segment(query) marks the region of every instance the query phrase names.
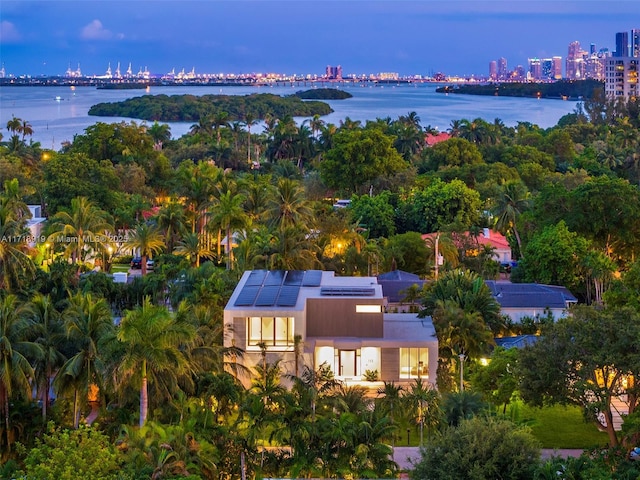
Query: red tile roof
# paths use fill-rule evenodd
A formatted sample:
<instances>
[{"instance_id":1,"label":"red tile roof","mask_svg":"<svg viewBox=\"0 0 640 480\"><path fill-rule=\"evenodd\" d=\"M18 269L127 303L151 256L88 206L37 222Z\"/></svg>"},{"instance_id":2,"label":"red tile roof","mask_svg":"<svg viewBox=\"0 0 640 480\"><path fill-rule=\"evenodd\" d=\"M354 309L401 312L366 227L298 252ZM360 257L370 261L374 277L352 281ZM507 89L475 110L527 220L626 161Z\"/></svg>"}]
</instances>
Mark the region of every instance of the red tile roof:
<instances>
[{"instance_id":1,"label":"red tile roof","mask_svg":"<svg viewBox=\"0 0 640 480\"><path fill-rule=\"evenodd\" d=\"M438 143L448 140L451 136L451 135L445 132L439 132L441 133L433 134L429 133L425 135L425 142L427 146L432 146Z\"/></svg>"}]
</instances>

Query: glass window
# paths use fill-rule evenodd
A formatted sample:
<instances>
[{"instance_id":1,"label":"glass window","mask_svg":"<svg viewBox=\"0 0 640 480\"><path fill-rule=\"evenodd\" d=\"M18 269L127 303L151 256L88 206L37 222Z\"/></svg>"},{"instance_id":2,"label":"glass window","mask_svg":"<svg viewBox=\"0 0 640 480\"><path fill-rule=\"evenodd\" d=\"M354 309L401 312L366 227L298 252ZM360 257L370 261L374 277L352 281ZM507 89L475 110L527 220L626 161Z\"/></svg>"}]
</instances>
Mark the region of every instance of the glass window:
<instances>
[{"instance_id":1,"label":"glass window","mask_svg":"<svg viewBox=\"0 0 640 480\"><path fill-rule=\"evenodd\" d=\"M293 345L294 330L293 317L249 317L247 322L248 324L248 346L256 346L263 341L268 346L289 346Z\"/></svg>"},{"instance_id":2,"label":"glass window","mask_svg":"<svg viewBox=\"0 0 640 480\"><path fill-rule=\"evenodd\" d=\"M400 348L400 379L428 378L428 348Z\"/></svg>"}]
</instances>

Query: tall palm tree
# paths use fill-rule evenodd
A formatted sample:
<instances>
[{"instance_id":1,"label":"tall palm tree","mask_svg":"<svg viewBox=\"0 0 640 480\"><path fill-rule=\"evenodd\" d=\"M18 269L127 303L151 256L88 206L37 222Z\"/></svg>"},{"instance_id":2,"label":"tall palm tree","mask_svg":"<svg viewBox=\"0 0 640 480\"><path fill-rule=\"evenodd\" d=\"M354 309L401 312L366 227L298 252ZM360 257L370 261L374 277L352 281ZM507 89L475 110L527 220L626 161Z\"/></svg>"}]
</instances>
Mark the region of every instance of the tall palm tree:
<instances>
[{"instance_id":1,"label":"tall palm tree","mask_svg":"<svg viewBox=\"0 0 640 480\"><path fill-rule=\"evenodd\" d=\"M246 127L248 132L247 139L247 161L249 166L253 165L252 164L251 157L251 127L257 124L257 117L250 112L246 112L244 116L244 124Z\"/></svg>"},{"instance_id":2,"label":"tall palm tree","mask_svg":"<svg viewBox=\"0 0 640 480\"><path fill-rule=\"evenodd\" d=\"M233 195L232 192L226 192L219 197L215 208L215 212L212 217L213 222L221 228L225 233L226 239L227 269L231 269L233 265L233 236L236 231L246 226L248 222L248 217L242 207L244 200L243 195Z\"/></svg>"},{"instance_id":3,"label":"tall palm tree","mask_svg":"<svg viewBox=\"0 0 640 480\"><path fill-rule=\"evenodd\" d=\"M152 126L148 128L147 132L151 137L153 141L154 145L154 150L162 150L163 144L171 139L171 133L170 126L166 124L161 124L155 121Z\"/></svg>"},{"instance_id":4,"label":"tall palm tree","mask_svg":"<svg viewBox=\"0 0 640 480\"><path fill-rule=\"evenodd\" d=\"M124 352L118 363L117 371L122 381L133 378L140 379L140 427L145 424L148 413L148 387L149 377L154 382L161 383L160 375L178 376L187 372L189 367L186 357L181 349L195 339L195 327L187 323L176 321L176 317L171 314L166 307L153 305L147 296L142 305L131 311L127 312L121 323L117 336L118 340L124 345Z\"/></svg>"},{"instance_id":5,"label":"tall palm tree","mask_svg":"<svg viewBox=\"0 0 640 480\"><path fill-rule=\"evenodd\" d=\"M184 205L175 199L173 199L162 206L158 212L156 219L159 229L164 232L164 237L168 253L173 251L177 241L184 233L187 219L186 217Z\"/></svg>"},{"instance_id":6,"label":"tall palm tree","mask_svg":"<svg viewBox=\"0 0 640 480\"><path fill-rule=\"evenodd\" d=\"M147 259L152 258L153 255L162 251L165 246L164 238L158 227L145 223L141 223L136 226L134 230L128 233L128 240L124 243L125 248L129 248L139 251L141 262L142 275L146 275L147 271Z\"/></svg>"},{"instance_id":7,"label":"tall palm tree","mask_svg":"<svg viewBox=\"0 0 640 480\"><path fill-rule=\"evenodd\" d=\"M458 355L460 362L460 392L464 389L463 385L464 373L463 366L465 359L477 357L488 352L488 348L493 342L493 334L485 322L480 312L472 310L463 310L455 300L438 300L433 315L434 325L438 338L440 351L448 350L449 355L444 356L451 358Z\"/></svg>"},{"instance_id":8,"label":"tall palm tree","mask_svg":"<svg viewBox=\"0 0 640 480\"><path fill-rule=\"evenodd\" d=\"M278 229L285 229L297 225L308 226L309 222L312 217L312 211L306 199L303 186L298 182L294 180L286 178L280 178L277 184L275 194L269 203L269 213L270 223Z\"/></svg>"},{"instance_id":9,"label":"tall palm tree","mask_svg":"<svg viewBox=\"0 0 640 480\"><path fill-rule=\"evenodd\" d=\"M33 275L35 271L35 266L32 259L28 254L31 249L27 243L28 231L25 226L26 219L16 219L10 208L6 206L0 206L0 289L10 291L20 285L21 281Z\"/></svg>"},{"instance_id":10,"label":"tall palm tree","mask_svg":"<svg viewBox=\"0 0 640 480\"><path fill-rule=\"evenodd\" d=\"M217 145L220 145L221 139L221 127L229 127L229 116L228 112L224 111L220 111L213 114L212 120L213 128L216 134Z\"/></svg>"},{"instance_id":11,"label":"tall palm tree","mask_svg":"<svg viewBox=\"0 0 640 480\"><path fill-rule=\"evenodd\" d=\"M510 181L501 186L498 196L494 201L493 212L496 217L494 229L504 234L508 231L512 231L517 241L520 256L523 257L523 251L520 236L517 227L517 221L520 214L530 208L531 204L531 198L528 190L524 184L520 181Z\"/></svg>"},{"instance_id":12,"label":"tall palm tree","mask_svg":"<svg viewBox=\"0 0 640 480\"><path fill-rule=\"evenodd\" d=\"M22 119L12 116L12 118L7 122L6 127L9 132L13 135L20 134L22 130Z\"/></svg>"},{"instance_id":13,"label":"tall palm tree","mask_svg":"<svg viewBox=\"0 0 640 480\"><path fill-rule=\"evenodd\" d=\"M60 211L53 216L51 220L52 233L48 236L48 242L54 245L54 249L58 246L63 246L63 255L74 263L78 265L78 274L80 270L80 265L84 264L90 255L106 250L109 245L109 233L113 231L113 227L108 219L108 214L95 205L85 197L77 197L71 200L71 207L69 211Z\"/></svg>"},{"instance_id":14,"label":"tall palm tree","mask_svg":"<svg viewBox=\"0 0 640 480\"><path fill-rule=\"evenodd\" d=\"M35 364L35 375L42 403L42 410L43 424L47 422L47 411L50 399L49 395L54 374L64 363L66 359L62 351L65 339L64 327L60 313L56 309L50 296L38 293L31 301L32 307L30 311L34 327L35 337L34 342L41 346L42 356Z\"/></svg>"},{"instance_id":15,"label":"tall palm tree","mask_svg":"<svg viewBox=\"0 0 640 480\"><path fill-rule=\"evenodd\" d=\"M75 353L63 364L54 380L54 390L58 395L65 390L72 389L74 393L74 428L78 428L79 420L79 408L80 394L83 393L87 399L93 389L103 390L104 378L106 367L103 345L113 339L115 328L111 312L105 299L94 299L92 295L79 292L69 298L69 305L63 313L63 318L67 339L71 341Z\"/></svg>"},{"instance_id":16,"label":"tall palm tree","mask_svg":"<svg viewBox=\"0 0 640 480\"><path fill-rule=\"evenodd\" d=\"M24 143L26 135L27 136L32 136L34 132L32 126L27 120L23 120L20 128L20 132L22 136L22 140Z\"/></svg>"},{"instance_id":17,"label":"tall palm tree","mask_svg":"<svg viewBox=\"0 0 640 480\"><path fill-rule=\"evenodd\" d=\"M411 412L415 415L416 421L420 426L420 446L423 447L423 429L426 424L428 431L433 427L438 425L440 413L439 404L440 397L437 391L427 382L420 378L416 378L410 386L403 398L407 403Z\"/></svg>"},{"instance_id":18,"label":"tall palm tree","mask_svg":"<svg viewBox=\"0 0 640 480\"><path fill-rule=\"evenodd\" d=\"M34 377L34 372L30 360L35 360L41 357L42 353L39 345L28 340L34 324L29 317L29 306L19 303L16 295L7 295L0 302L0 410L4 415L4 428L9 452L12 441L12 433L10 421L10 401L14 394L14 389L25 398L30 399Z\"/></svg>"}]
</instances>

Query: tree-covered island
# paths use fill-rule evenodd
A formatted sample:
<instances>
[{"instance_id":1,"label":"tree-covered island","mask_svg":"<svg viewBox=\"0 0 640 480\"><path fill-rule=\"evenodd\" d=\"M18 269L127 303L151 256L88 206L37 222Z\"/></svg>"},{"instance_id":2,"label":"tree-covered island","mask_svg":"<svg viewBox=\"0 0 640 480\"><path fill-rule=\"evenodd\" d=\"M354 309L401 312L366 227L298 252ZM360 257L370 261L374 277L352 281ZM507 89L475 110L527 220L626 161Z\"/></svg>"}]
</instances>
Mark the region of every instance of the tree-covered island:
<instances>
[{"instance_id":1,"label":"tree-covered island","mask_svg":"<svg viewBox=\"0 0 640 480\"><path fill-rule=\"evenodd\" d=\"M524 83L516 82L502 83L451 85L443 86L436 89L437 93L453 93L464 94L541 98L571 100L592 98L595 93L604 94L604 83L600 81L591 79L576 81L564 80L551 83Z\"/></svg>"},{"instance_id":2,"label":"tree-covered island","mask_svg":"<svg viewBox=\"0 0 640 480\"><path fill-rule=\"evenodd\" d=\"M351 98L354 96L348 92L341 90L333 88L319 88L317 89L311 89L303 91L299 91L294 94L297 98L308 100L341 100Z\"/></svg>"},{"instance_id":3,"label":"tree-covered island","mask_svg":"<svg viewBox=\"0 0 640 480\"><path fill-rule=\"evenodd\" d=\"M287 116L301 116L310 117L316 115L325 115L334 112L328 104L317 101L304 101L296 96L283 97L272 94L254 94L242 96L236 95L171 95L161 95L148 95L132 98L121 102L105 103L100 103L91 107L87 114L97 116L113 116L135 118L150 121L160 121L164 122L181 121L187 122L196 121L204 117L213 117L223 112L228 115L227 121L242 120L249 115L257 119L264 119L267 114L280 118Z\"/></svg>"}]
</instances>

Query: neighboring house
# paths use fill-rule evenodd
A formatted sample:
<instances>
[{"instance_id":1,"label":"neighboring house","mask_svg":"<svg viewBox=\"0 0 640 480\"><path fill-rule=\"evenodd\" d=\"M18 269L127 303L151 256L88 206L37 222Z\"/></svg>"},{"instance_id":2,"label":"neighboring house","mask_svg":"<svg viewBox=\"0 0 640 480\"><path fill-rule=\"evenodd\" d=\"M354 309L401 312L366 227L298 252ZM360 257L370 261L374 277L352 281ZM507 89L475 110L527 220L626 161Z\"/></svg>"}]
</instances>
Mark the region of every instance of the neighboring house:
<instances>
[{"instance_id":1,"label":"neighboring house","mask_svg":"<svg viewBox=\"0 0 640 480\"><path fill-rule=\"evenodd\" d=\"M445 141L451 138L451 134L444 132L440 132L438 133L427 133L425 136L425 143L427 147L431 147L438 143Z\"/></svg>"},{"instance_id":2,"label":"neighboring house","mask_svg":"<svg viewBox=\"0 0 640 480\"><path fill-rule=\"evenodd\" d=\"M555 320L565 315L569 307L577 302L577 298L567 289L561 286L534 284L536 283L513 283L506 281L499 281L487 280L485 282L500 305L502 314L507 315L515 322L520 322L523 317L537 318L551 314Z\"/></svg>"},{"instance_id":3,"label":"neighboring house","mask_svg":"<svg viewBox=\"0 0 640 480\"><path fill-rule=\"evenodd\" d=\"M511 248L505 236L498 232L485 227L482 233L475 238L480 246L487 246L493 248L494 254L494 258L499 262L503 264L512 262L512 253ZM469 232L465 232L466 237L470 235Z\"/></svg>"},{"instance_id":4,"label":"neighboring house","mask_svg":"<svg viewBox=\"0 0 640 480\"><path fill-rule=\"evenodd\" d=\"M30 212L31 216L27 221L27 226L30 232L28 241L29 245L33 247L38 243L44 243L44 237L42 233L42 230L47 219L42 216L42 209L40 205L27 205Z\"/></svg>"},{"instance_id":5,"label":"neighboring house","mask_svg":"<svg viewBox=\"0 0 640 480\"><path fill-rule=\"evenodd\" d=\"M502 264L510 264L512 261L512 253L511 248L505 236L498 232L485 227L479 235L472 235L470 231L452 234L453 242L460 251L466 249L466 256L474 256L478 254L475 244L479 247L487 246L493 249L494 259ZM421 235L424 240L431 239L432 242L438 234L436 233L429 233ZM444 264L444 259L439 254L439 265Z\"/></svg>"},{"instance_id":6,"label":"neighboring house","mask_svg":"<svg viewBox=\"0 0 640 480\"><path fill-rule=\"evenodd\" d=\"M421 378L435 385L438 354L438 343L431 320L417 318L417 314L385 314L382 287L375 277L336 277L333 272L316 270L302 271L276 271L256 270L245 272L224 309L225 347L236 346L245 351L241 363L249 368L262 363L261 345L266 346L266 360L269 364L279 360L284 374L296 374L296 363L299 375L304 365L316 370L323 364L328 364L337 379L347 383L379 388L379 382L364 382L366 372L377 372L378 381L402 383ZM298 336L301 344L300 355L296 355L294 347ZM251 379L244 378L245 385Z\"/></svg>"},{"instance_id":7,"label":"neighboring house","mask_svg":"<svg viewBox=\"0 0 640 480\"><path fill-rule=\"evenodd\" d=\"M412 311L418 311L421 307L420 298L411 299L407 299L408 291L416 286L418 290L422 290L426 282L417 275L399 270L394 270L377 276L378 282L382 287L383 294L385 301L384 305L387 312L391 312L404 313Z\"/></svg>"}]
</instances>

